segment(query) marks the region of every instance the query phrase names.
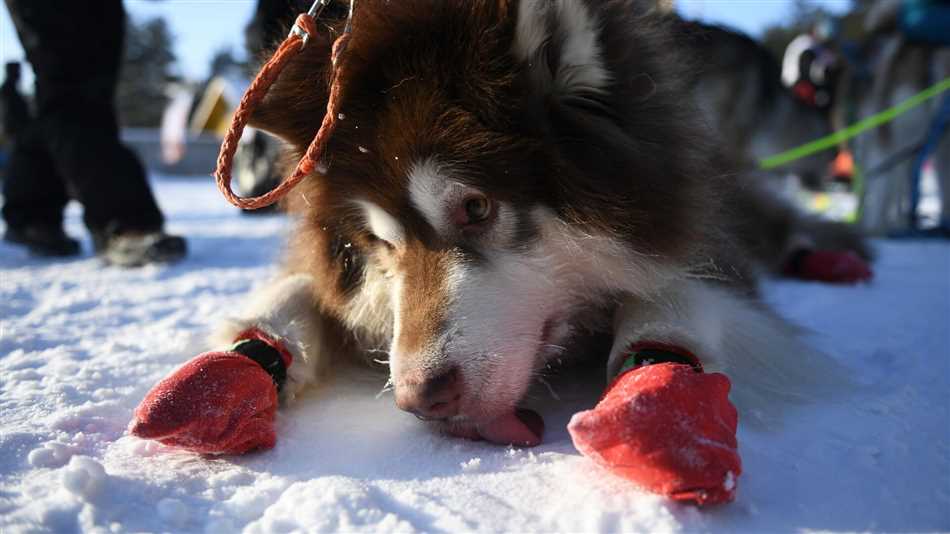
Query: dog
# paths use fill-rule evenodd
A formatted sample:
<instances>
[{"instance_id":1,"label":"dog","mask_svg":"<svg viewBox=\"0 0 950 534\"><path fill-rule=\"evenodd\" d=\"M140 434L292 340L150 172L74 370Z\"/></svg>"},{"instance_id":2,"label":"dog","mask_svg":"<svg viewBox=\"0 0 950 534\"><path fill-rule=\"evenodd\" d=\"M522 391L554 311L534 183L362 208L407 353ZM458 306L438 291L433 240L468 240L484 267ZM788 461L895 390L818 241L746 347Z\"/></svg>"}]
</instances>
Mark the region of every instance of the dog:
<instances>
[{"instance_id":1,"label":"dog","mask_svg":"<svg viewBox=\"0 0 950 534\"><path fill-rule=\"evenodd\" d=\"M526 392L545 367L558 361L605 365L609 377L616 374L630 345L645 340L683 347L699 357L707 370L726 372L736 384L734 399L749 413L763 412L777 400L809 397L816 391L838 387L834 364L798 340L798 332L757 299L758 274L778 270L788 254L799 246L866 250L860 238L846 228L808 218L757 189L755 182L735 173L689 99L691 61L673 28L641 2L630 0L360 0L342 68L342 115L322 166L290 195L286 206L296 220L282 274L255 295L239 316L220 326L214 342L225 347L241 332L256 328L280 340L294 357L281 395L283 402L322 382L346 361L369 361L386 352L396 405L448 434L503 444L537 445L542 440L538 417L519 408ZM253 126L281 138L299 159L321 124L328 100L331 40L343 30L343 19L321 19L323 29L287 67L251 121Z\"/></svg>"},{"instance_id":2,"label":"dog","mask_svg":"<svg viewBox=\"0 0 950 534\"><path fill-rule=\"evenodd\" d=\"M695 64L687 75L691 82L692 92L709 126L719 138L720 149L726 151L731 158L749 168L755 169L761 160L833 133L829 114L796 98L781 81L781 65L765 46L743 34L724 27L689 21L670 15L669 24L674 27L685 53ZM782 169L782 173L792 173L799 176L803 185L812 189L821 188L835 153L826 151L791 162Z\"/></svg>"}]
</instances>

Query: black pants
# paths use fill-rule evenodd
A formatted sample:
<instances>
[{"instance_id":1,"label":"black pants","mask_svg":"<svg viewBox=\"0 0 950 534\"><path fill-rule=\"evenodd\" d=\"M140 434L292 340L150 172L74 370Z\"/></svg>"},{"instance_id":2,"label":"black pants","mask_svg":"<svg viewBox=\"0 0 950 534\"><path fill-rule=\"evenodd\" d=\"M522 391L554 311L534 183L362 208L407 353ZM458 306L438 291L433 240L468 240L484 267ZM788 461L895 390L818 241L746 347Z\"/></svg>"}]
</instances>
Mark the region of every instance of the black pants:
<instances>
[{"instance_id":1,"label":"black pants","mask_svg":"<svg viewBox=\"0 0 950 534\"><path fill-rule=\"evenodd\" d=\"M262 53L279 43L301 9L306 10L306 7L301 7L307 2L303 0L258 0L256 10L253 18L245 29L246 43L248 51L253 61L261 58Z\"/></svg>"},{"instance_id":2,"label":"black pants","mask_svg":"<svg viewBox=\"0 0 950 534\"><path fill-rule=\"evenodd\" d=\"M61 226L64 207L70 197L76 198L84 207L84 222L93 232L110 232L159 230L163 224L163 217L152 194L142 164L131 151L120 143L114 101L123 47L125 16L121 0L69 1L5 0L36 77L36 113L32 120L15 133L14 145L4 183L3 216L9 226L46 225Z\"/></svg>"}]
</instances>

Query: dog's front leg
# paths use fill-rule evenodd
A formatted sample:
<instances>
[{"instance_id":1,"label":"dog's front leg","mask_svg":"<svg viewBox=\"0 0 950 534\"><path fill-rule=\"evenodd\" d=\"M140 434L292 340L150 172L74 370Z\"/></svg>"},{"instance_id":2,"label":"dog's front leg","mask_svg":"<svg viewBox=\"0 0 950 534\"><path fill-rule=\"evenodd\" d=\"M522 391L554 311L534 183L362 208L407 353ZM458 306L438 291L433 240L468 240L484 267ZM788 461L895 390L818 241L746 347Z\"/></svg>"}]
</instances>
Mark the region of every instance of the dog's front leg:
<instances>
[{"instance_id":1,"label":"dog's front leg","mask_svg":"<svg viewBox=\"0 0 950 534\"><path fill-rule=\"evenodd\" d=\"M639 346L667 347L672 351L679 350L684 355L695 356L703 366L721 369L722 331L726 321L723 316L722 301L730 298L726 290L709 291L701 282L686 281L676 284L649 299L631 296L623 300L615 313L614 322L614 338L608 362L608 379L615 377L622 369L632 350Z\"/></svg>"},{"instance_id":2,"label":"dog's front leg","mask_svg":"<svg viewBox=\"0 0 950 534\"><path fill-rule=\"evenodd\" d=\"M707 372L722 372L732 380L734 387L731 396L742 411L754 419L772 419L780 415L783 404L797 403L839 391L848 383L843 371L832 359L800 340L800 330L783 320L759 301L741 294L727 286L700 280L684 280L672 285L665 291L649 300L631 297L623 301L615 316L614 341L608 365L609 379L621 371L630 354L631 347L656 345L677 348L696 357Z\"/></svg>"},{"instance_id":3,"label":"dog's front leg","mask_svg":"<svg viewBox=\"0 0 950 534\"><path fill-rule=\"evenodd\" d=\"M738 423L737 409L729 400L730 379L726 374L705 372L711 367L720 367L722 355L735 348L728 343L727 329L735 328L736 310L750 311L730 291L692 281L682 281L650 300L629 298L622 303L616 314L615 338L609 362L610 384L595 408L574 415L568 428L579 451L616 473L633 480L643 487L677 500L708 504L732 501L735 495L736 481L741 471L736 434Z\"/></svg>"},{"instance_id":4,"label":"dog's front leg","mask_svg":"<svg viewBox=\"0 0 950 534\"><path fill-rule=\"evenodd\" d=\"M248 302L235 317L227 320L218 327L212 336L212 344L217 348L224 348L234 345L247 332L259 331L291 355L293 360L286 370L286 380L281 389L281 400L285 402L291 400L306 387L315 383L330 370L329 355L331 351L327 344L325 319L319 311L314 297L312 276L300 274L293 274L280 277L252 294Z\"/></svg>"},{"instance_id":5,"label":"dog's front leg","mask_svg":"<svg viewBox=\"0 0 950 534\"><path fill-rule=\"evenodd\" d=\"M129 430L134 435L204 454L241 454L252 450L272 448L277 440L274 422L280 398L288 400L306 386L315 382L322 371L329 367L326 359L330 353L325 346L324 320L315 303L312 278L304 275L288 275L277 280L258 292L235 318L224 323L213 338L220 349L204 353L190 360L154 386L136 409Z\"/></svg>"}]
</instances>

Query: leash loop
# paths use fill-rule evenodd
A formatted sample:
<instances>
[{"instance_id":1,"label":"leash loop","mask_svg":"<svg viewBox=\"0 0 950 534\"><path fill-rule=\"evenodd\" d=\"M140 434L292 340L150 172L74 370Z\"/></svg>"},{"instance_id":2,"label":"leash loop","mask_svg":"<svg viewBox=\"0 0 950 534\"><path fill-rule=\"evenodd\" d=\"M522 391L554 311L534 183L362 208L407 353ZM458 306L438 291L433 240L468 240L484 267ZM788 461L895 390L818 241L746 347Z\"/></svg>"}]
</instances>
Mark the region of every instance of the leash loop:
<instances>
[{"instance_id":1,"label":"leash loop","mask_svg":"<svg viewBox=\"0 0 950 534\"><path fill-rule=\"evenodd\" d=\"M354 0L350 0L349 14L345 30L333 44L331 61L333 72L326 114L312 142L292 173L273 190L261 196L246 198L237 196L231 188L233 160L242 135L254 111L263 100L288 63L306 47L310 37L316 34L316 21L332 0L316 0L308 12L299 15L291 31L268 62L263 66L245 93L233 116L231 125L222 143L214 175L219 190L232 205L245 210L253 210L270 206L284 197L316 168L317 163L323 157L327 141L337 126L339 114L341 89L341 71L338 64L350 39Z\"/></svg>"},{"instance_id":2,"label":"leash loop","mask_svg":"<svg viewBox=\"0 0 950 534\"><path fill-rule=\"evenodd\" d=\"M310 37L314 32L313 24L309 24L305 21L302 25L299 16L288 37L295 36L299 37L305 47ZM318 20L324 9L329 5L332 0L316 0L306 14L310 17L310 22Z\"/></svg>"}]
</instances>

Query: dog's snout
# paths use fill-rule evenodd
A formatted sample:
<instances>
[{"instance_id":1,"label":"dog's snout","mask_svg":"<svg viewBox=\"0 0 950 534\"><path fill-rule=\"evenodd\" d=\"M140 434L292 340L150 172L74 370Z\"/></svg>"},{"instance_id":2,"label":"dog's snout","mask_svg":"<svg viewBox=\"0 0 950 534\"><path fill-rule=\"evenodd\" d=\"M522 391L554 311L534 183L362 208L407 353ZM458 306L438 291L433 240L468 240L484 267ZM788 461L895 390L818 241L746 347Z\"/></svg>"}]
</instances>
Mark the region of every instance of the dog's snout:
<instances>
[{"instance_id":1,"label":"dog's snout","mask_svg":"<svg viewBox=\"0 0 950 534\"><path fill-rule=\"evenodd\" d=\"M428 420L436 420L448 418L458 414L462 388L462 382L458 368L454 368L415 380L407 380L397 384L395 397L397 406L402 410L412 413L421 419Z\"/></svg>"}]
</instances>

